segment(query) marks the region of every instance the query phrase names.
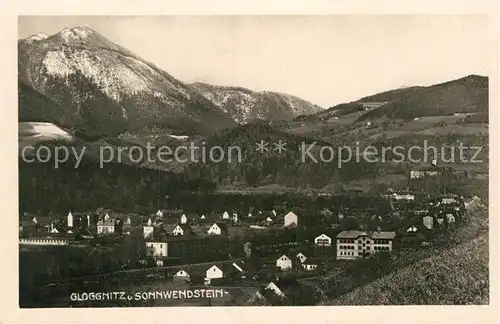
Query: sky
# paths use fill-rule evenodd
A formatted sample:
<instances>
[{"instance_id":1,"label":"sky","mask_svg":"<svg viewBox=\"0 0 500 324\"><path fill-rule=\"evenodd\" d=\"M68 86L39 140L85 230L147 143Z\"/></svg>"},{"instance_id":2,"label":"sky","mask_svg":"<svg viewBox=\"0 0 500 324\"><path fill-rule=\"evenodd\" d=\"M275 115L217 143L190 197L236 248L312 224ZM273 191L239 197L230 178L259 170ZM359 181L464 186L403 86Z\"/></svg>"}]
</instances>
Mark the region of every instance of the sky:
<instances>
[{"instance_id":1,"label":"sky","mask_svg":"<svg viewBox=\"0 0 500 324\"><path fill-rule=\"evenodd\" d=\"M376 93L406 86L436 84L472 74L489 76L491 57L490 28L484 15L393 15L389 16L337 15L326 16L144 16L138 17L116 16L20 16L17 35L22 38L38 33L55 34L64 28L80 26L90 27L112 41L130 50L139 56L155 64L183 82L199 81L220 85L245 87L257 91L266 90L283 92L294 95L326 108L340 103L353 101Z\"/></svg>"}]
</instances>

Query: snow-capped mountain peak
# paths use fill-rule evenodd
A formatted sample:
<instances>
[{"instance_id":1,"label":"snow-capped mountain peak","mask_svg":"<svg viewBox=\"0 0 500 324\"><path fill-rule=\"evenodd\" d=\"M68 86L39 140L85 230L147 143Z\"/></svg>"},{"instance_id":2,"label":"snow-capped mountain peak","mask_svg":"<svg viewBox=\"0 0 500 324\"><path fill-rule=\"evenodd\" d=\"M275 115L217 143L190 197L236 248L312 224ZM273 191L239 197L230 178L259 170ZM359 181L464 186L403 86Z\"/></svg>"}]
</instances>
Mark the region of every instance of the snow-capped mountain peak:
<instances>
[{"instance_id":1,"label":"snow-capped mountain peak","mask_svg":"<svg viewBox=\"0 0 500 324\"><path fill-rule=\"evenodd\" d=\"M95 32L90 28L83 26L77 26L79 27L67 28L63 29L60 33L60 36L67 42L86 39L86 38L95 34Z\"/></svg>"},{"instance_id":2,"label":"snow-capped mountain peak","mask_svg":"<svg viewBox=\"0 0 500 324\"><path fill-rule=\"evenodd\" d=\"M18 42L20 75L21 80L59 105L68 109L74 115L80 118L93 127L104 128L111 124L121 131L126 127L146 127L153 124L161 124L176 131L183 125L201 133L210 132L214 129L231 126L235 123L211 102L188 86L128 50L109 40L99 33L87 27L75 27L64 29L58 33L37 42L22 40Z\"/></svg>"}]
</instances>

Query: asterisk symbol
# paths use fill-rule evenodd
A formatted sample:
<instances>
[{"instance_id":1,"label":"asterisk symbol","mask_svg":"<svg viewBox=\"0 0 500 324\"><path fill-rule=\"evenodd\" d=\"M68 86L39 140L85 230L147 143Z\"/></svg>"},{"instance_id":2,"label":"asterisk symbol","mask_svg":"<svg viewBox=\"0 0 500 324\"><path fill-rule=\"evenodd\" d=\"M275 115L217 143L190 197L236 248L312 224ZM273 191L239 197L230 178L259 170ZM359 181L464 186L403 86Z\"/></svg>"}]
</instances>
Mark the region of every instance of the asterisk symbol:
<instances>
[{"instance_id":1,"label":"asterisk symbol","mask_svg":"<svg viewBox=\"0 0 500 324\"><path fill-rule=\"evenodd\" d=\"M276 151L281 154L283 152L281 151L286 151L285 145L286 147L286 142L279 140L278 143L274 143L272 144L276 147L272 150Z\"/></svg>"},{"instance_id":2,"label":"asterisk symbol","mask_svg":"<svg viewBox=\"0 0 500 324\"><path fill-rule=\"evenodd\" d=\"M266 142L262 140L261 139L260 143L256 143L256 151L259 151L261 153L267 152L269 150L267 146L268 146L269 143Z\"/></svg>"}]
</instances>

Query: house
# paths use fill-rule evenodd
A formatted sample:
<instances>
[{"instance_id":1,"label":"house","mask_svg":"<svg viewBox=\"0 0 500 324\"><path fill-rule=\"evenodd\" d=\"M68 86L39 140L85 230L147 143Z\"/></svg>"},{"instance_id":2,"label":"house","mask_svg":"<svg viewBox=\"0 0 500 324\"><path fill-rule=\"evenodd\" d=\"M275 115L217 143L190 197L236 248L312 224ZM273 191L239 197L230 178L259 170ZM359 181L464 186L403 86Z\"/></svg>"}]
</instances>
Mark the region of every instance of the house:
<instances>
[{"instance_id":1,"label":"house","mask_svg":"<svg viewBox=\"0 0 500 324\"><path fill-rule=\"evenodd\" d=\"M422 218L423 224L427 229L432 230L433 228L434 218L431 216L425 216Z\"/></svg>"},{"instance_id":2,"label":"house","mask_svg":"<svg viewBox=\"0 0 500 324\"><path fill-rule=\"evenodd\" d=\"M319 258L314 258L310 257L312 258L307 258L302 264L302 265L306 271L313 271L317 269L321 263Z\"/></svg>"},{"instance_id":3,"label":"house","mask_svg":"<svg viewBox=\"0 0 500 324\"><path fill-rule=\"evenodd\" d=\"M453 214L448 214L450 213L446 214L446 222L449 224L455 223L456 218L455 217Z\"/></svg>"},{"instance_id":4,"label":"house","mask_svg":"<svg viewBox=\"0 0 500 324\"><path fill-rule=\"evenodd\" d=\"M273 209L271 213L272 213L275 218L277 215L276 211Z\"/></svg>"},{"instance_id":5,"label":"house","mask_svg":"<svg viewBox=\"0 0 500 324\"><path fill-rule=\"evenodd\" d=\"M188 219L186 218L188 217L184 214L183 214L180 219L180 224L187 224Z\"/></svg>"},{"instance_id":6,"label":"house","mask_svg":"<svg viewBox=\"0 0 500 324\"><path fill-rule=\"evenodd\" d=\"M391 232L377 231L369 233L362 231L343 231L337 235L337 259L352 260L367 256L373 253L376 253L380 251L392 251L392 243L395 237L395 232Z\"/></svg>"},{"instance_id":7,"label":"house","mask_svg":"<svg viewBox=\"0 0 500 324\"><path fill-rule=\"evenodd\" d=\"M243 248L243 250L247 258L250 257L252 250L252 243L250 242L245 242Z\"/></svg>"},{"instance_id":8,"label":"house","mask_svg":"<svg viewBox=\"0 0 500 324\"><path fill-rule=\"evenodd\" d=\"M206 219L205 215L201 215L200 220L206 220Z\"/></svg>"},{"instance_id":9,"label":"house","mask_svg":"<svg viewBox=\"0 0 500 324\"><path fill-rule=\"evenodd\" d=\"M294 213L290 211L290 212L285 215L284 218L284 227L298 226L298 216Z\"/></svg>"},{"instance_id":10,"label":"house","mask_svg":"<svg viewBox=\"0 0 500 324\"><path fill-rule=\"evenodd\" d=\"M168 256L167 249L168 244L166 242L160 241L150 241L152 242L147 242L145 243L148 254L149 255L156 257L161 257Z\"/></svg>"},{"instance_id":11,"label":"house","mask_svg":"<svg viewBox=\"0 0 500 324\"><path fill-rule=\"evenodd\" d=\"M107 218L105 216L104 219L98 221L97 226L97 234L102 235L112 234L115 233L115 220L111 218L110 219L108 214L106 214Z\"/></svg>"},{"instance_id":12,"label":"house","mask_svg":"<svg viewBox=\"0 0 500 324\"><path fill-rule=\"evenodd\" d=\"M129 217L128 215L125 221L126 226L127 225L131 225L132 222L131 221L130 215Z\"/></svg>"},{"instance_id":13,"label":"house","mask_svg":"<svg viewBox=\"0 0 500 324\"><path fill-rule=\"evenodd\" d=\"M284 293L281 290L275 283L271 281L264 289L264 290L268 290L271 291L277 295L281 297L285 297Z\"/></svg>"},{"instance_id":14,"label":"house","mask_svg":"<svg viewBox=\"0 0 500 324\"><path fill-rule=\"evenodd\" d=\"M296 257L297 257L297 258L300 262L301 264L304 263L304 262L307 258L304 253L300 252L299 252Z\"/></svg>"},{"instance_id":15,"label":"house","mask_svg":"<svg viewBox=\"0 0 500 324\"><path fill-rule=\"evenodd\" d=\"M224 220L228 220L230 219L229 215L227 211L225 211L222 216L223 221Z\"/></svg>"},{"instance_id":16,"label":"house","mask_svg":"<svg viewBox=\"0 0 500 324\"><path fill-rule=\"evenodd\" d=\"M394 193L393 195L393 199L396 200L408 200L406 201L413 200L411 201L415 200L415 195L407 193Z\"/></svg>"},{"instance_id":17,"label":"house","mask_svg":"<svg viewBox=\"0 0 500 324\"><path fill-rule=\"evenodd\" d=\"M173 283L190 283L191 279L190 275L186 271L181 269L182 270L177 271L173 276Z\"/></svg>"},{"instance_id":18,"label":"house","mask_svg":"<svg viewBox=\"0 0 500 324\"><path fill-rule=\"evenodd\" d=\"M213 266L206 270L205 278L211 280L211 279L215 279L224 278L224 273L222 269L222 266L214 265Z\"/></svg>"},{"instance_id":19,"label":"house","mask_svg":"<svg viewBox=\"0 0 500 324\"><path fill-rule=\"evenodd\" d=\"M285 254L283 255L277 259L276 264L276 266L282 270L288 270L293 268L293 263L291 258L290 258Z\"/></svg>"},{"instance_id":20,"label":"house","mask_svg":"<svg viewBox=\"0 0 500 324\"><path fill-rule=\"evenodd\" d=\"M143 227L143 237L146 238L150 237L153 234L154 230L153 222L152 222L151 218L149 218L147 224L146 223Z\"/></svg>"},{"instance_id":21,"label":"house","mask_svg":"<svg viewBox=\"0 0 500 324\"><path fill-rule=\"evenodd\" d=\"M331 246L332 242L332 239L328 236L326 234L322 234L320 235L314 239L315 245L320 246L326 247Z\"/></svg>"},{"instance_id":22,"label":"house","mask_svg":"<svg viewBox=\"0 0 500 324\"><path fill-rule=\"evenodd\" d=\"M263 223L268 224L266 225L271 225L273 223L273 219L271 217L267 217L264 221Z\"/></svg>"},{"instance_id":23,"label":"house","mask_svg":"<svg viewBox=\"0 0 500 324\"><path fill-rule=\"evenodd\" d=\"M208 229L207 234L210 235L227 235L228 231L227 232L227 227L226 225L222 223L216 222Z\"/></svg>"},{"instance_id":24,"label":"house","mask_svg":"<svg viewBox=\"0 0 500 324\"><path fill-rule=\"evenodd\" d=\"M159 209L156 214L157 217L162 218L163 216L163 210L161 210Z\"/></svg>"},{"instance_id":25,"label":"house","mask_svg":"<svg viewBox=\"0 0 500 324\"><path fill-rule=\"evenodd\" d=\"M193 230L191 226L189 224L181 223L182 224L177 224L172 230L172 234L173 236L182 235L193 235Z\"/></svg>"},{"instance_id":26,"label":"house","mask_svg":"<svg viewBox=\"0 0 500 324\"><path fill-rule=\"evenodd\" d=\"M406 231L409 233L414 233L418 231L418 230L415 226L411 225L413 226L409 226Z\"/></svg>"}]
</instances>

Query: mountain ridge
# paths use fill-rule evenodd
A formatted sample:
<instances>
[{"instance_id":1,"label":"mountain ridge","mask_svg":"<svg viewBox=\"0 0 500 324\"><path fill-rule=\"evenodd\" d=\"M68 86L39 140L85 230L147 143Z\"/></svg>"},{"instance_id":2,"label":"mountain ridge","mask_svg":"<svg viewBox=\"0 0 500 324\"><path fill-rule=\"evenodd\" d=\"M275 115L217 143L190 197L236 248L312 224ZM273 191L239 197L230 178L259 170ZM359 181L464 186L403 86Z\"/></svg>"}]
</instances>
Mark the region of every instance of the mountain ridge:
<instances>
[{"instance_id":1,"label":"mountain ridge","mask_svg":"<svg viewBox=\"0 0 500 324\"><path fill-rule=\"evenodd\" d=\"M222 110L229 115L239 124L245 124L254 119L279 120L289 120L301 115L305 115L318 112L324 109L296 96L284 93L271 91L256 91L246 88L238 86L226 86L214 85L203 82L193 82L188 85L198 91Z\"/></svg>"},{"instance_id":2,"label":"mountain ridge","mask_svg":"<svg viewBox=\"0 0 500 324\"><path fill-rule=\"evenodd\" d=\"M234 126L234 122L207 99L153 64L140 58L127 49L110 41L100 34L86 27L65 28L60 32L46 38L40 37L35 40L31 38L18 40L19 58L19 79L58 104L67 108L71 114L81 117L91 128L115 128L120 131L154 125L163 125L181 130L186 128L192 131L208 134L217 129Z\"/></svg>"}]
</instances>

